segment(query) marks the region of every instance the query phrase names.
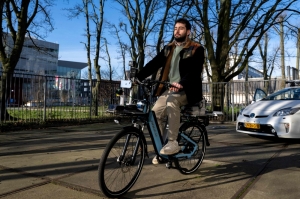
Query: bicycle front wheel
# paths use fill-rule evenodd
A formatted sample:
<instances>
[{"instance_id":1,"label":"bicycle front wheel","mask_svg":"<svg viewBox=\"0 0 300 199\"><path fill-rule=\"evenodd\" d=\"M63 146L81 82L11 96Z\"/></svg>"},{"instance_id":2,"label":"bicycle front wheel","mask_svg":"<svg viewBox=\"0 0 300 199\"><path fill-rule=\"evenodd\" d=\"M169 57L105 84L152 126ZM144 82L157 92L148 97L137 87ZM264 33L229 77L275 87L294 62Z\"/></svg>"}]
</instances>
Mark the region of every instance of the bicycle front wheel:
<instances>
[{"instance_id":1,"label":"bicycle front wheel","mask_svg":"<svg viewBox=\"0 0 300 199\"><path fill-rule=\"evenodd\" d=\"M186 123L181 126L180 131L182 133L183 133L188 136L194 141L199 144L198 145L198 150L195 151L193 155L189 158L183 157L185 158L179 158L175 160L175 164L179 171L183 174L189 174L195 172L200 166L204 158L206 149L206 143L204 135L204 131L201 129L204 128L197 125L198 124L190 123ZM181 137L179 141L180 146L181 144L186 146L184 151L182 152L185 153L189 153L193 151L194 149L194 145L185 140Z\"/></svg>"},{"instance_id":2,"label":"bicycle front wheel","mask_svg":"<svg viewBox=\"0 0 300 199\"><path fill-rule=\"evenodd\" d=\"M145 146L137 130L131 129L132 130L123 130L112 138L112 139L107 145L101 157L98 169L99 186L102 192L108 197L118 197L126 193L135 183L139 176L143 166L145 157L144 153L145 149Z\"/></svg>"}]
</instances>

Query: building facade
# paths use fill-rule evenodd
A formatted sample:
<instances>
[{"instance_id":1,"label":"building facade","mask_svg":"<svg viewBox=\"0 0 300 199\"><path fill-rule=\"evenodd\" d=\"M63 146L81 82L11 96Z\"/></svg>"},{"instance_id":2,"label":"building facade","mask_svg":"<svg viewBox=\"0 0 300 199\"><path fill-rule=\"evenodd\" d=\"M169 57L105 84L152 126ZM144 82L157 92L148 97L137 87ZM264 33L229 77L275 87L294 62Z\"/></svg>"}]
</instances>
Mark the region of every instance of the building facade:
<instances>
[{"instance_id":1,"label":"building facade","mask_svg":"<svg viewBox=\"0 0 300 199\"><path fill-rule=\"evenodd\" d=\"M15 69L15 73L37 74L38 75L54 75L57 69L59 49L59 44L54 43L26 37L24 43L20 58ZM5 45L6 54L10 54L12 49L13 43L12 37L7 33L2 41Z\"/></svg>"},{"instance_id":2,"label":"building facade","mask_svg":"<svg viewBox=\"0 0 300 199\"><path fill-rule=\"evenodd\" d=\"M20 58L15 68L13 78L10 84L11 90L10 96L8 96L8 105L20 106L27 103L36 104L44 100L41 96L46 93L48 98L47 102L54 103L60 102L69 103L76 103L76 99L78 99L81 93L81 70L88 65L85 63L75 62L62 60L58 60L59 48L59 44L26 37L24 43ZM13 41L9 34L5 34L2 41L5 45L5 49L7 54L11 53ZM1 62L0 63L1 70L2 69Z\"/></svg>"}]
</instances>

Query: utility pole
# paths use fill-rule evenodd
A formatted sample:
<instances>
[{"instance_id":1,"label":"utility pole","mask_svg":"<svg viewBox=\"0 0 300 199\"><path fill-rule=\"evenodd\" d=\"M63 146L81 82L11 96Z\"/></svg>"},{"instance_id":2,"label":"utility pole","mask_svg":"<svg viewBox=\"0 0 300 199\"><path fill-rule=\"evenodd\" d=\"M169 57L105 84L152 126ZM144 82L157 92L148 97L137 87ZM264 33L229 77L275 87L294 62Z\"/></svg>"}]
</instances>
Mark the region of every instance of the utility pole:
<instances>
[{"instance_id":1,"label":"utility pole","mask_svg":"<svg viewBox=\"0 0 300 199\"><path fill-rule=\"evenodd\" d=\"M283 25L284 17L286 16L281 16L283 15L279 16L280 28L280 41L281 57L281 71L282 75L281 88L284 88L285 86L285 78L286 80L285 71L285 62L284 45L284 29Z\"/></svg>"}]
</instances>

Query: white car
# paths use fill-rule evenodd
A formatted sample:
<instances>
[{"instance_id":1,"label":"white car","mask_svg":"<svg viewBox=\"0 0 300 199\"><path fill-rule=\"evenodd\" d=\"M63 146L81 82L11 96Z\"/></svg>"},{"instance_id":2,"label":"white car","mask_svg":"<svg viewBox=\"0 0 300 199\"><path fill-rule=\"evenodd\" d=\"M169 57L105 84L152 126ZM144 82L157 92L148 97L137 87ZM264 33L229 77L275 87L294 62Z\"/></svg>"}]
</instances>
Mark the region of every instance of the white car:
<instances>
[{"instance_id":1,"label":"white car","mask_svg":"<svg viewBox=\"0 0 300 199\"><path fill-rule=\"evenodd\" d=\"M237 132L249 134L251 135L268 136L283 138L300 138L300 89L299 85L294 87L291 87L280 90L266 97L266 95L264 91L260 89L256 90L254 97L254 102L243 109L241 109L239 115L237 119L236 128Z\"/></svg>"}]
</instances>

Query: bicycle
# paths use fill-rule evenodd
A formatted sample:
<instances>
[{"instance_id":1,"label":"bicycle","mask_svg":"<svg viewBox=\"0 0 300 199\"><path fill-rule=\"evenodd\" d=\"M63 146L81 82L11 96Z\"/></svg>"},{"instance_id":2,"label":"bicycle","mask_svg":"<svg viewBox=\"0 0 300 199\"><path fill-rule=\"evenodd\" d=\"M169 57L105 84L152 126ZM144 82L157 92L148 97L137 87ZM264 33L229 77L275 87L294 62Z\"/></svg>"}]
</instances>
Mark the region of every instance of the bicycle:
<instances>
[{"instance_id":1,"label":"bicycle","mask_svg":"<svg viewBox=\"0 0 300 199\"><path fill-rule=\"evenodd\" d=\"M144 90L145 98L143 101L144 105L142 112L132 111L125 111L123 114L132 116L132 125L124 127L121 131L114 136L107 145L101 157L98 169L98 174L99 186L102 192L108 197L118 197L128 192L137 180L143 167L145 157L146 155L149 159L146 139L143 131L145 126L147 126L156 155L162 159L162 162L166 162L166 168L173 168L173 162L181 174L189 174L195 172L200 166L204 158L206 150L206 146L209 146L208 136L205 126L208 120L206 116L203 117L190 115L183 112L184 122L179 129L178 140L179 146L181 146L181 150L179 153L172 155L162 155L159 152L163 146L164 142L158 126L154 112L150 110L150 100L152 87L158 83L162 83L167 87L171 85L166 82L161 82L154 80L146 80L140 84ZM138 123L139 120L141 124Z\"/></svg>"}]
</instances>

